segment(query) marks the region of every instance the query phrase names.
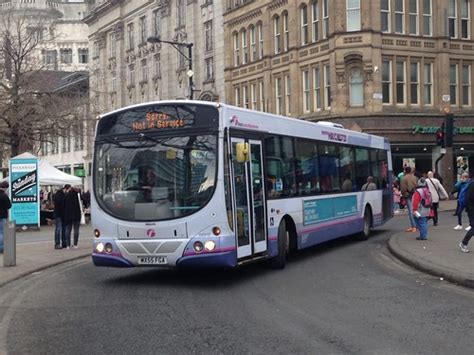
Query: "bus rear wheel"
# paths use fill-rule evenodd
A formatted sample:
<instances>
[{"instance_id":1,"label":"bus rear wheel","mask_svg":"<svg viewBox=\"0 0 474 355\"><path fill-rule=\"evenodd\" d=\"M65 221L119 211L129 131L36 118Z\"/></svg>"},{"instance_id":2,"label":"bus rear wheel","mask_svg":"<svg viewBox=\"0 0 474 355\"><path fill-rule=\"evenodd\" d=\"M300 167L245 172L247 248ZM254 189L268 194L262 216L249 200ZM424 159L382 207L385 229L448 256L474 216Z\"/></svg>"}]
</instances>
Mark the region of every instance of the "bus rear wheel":
<instances>
[{"instance_id":1,"label":"bus rear wheel","mask_svg":"<svg viewBox=\"0 0 474 355\"><path fill-rule=\"evenodd\" d=\"M270 260L270 264L272 268L279 269L284 269L286 262L286 256L288 247L288 238L289 238L285 220L283 219L280 223L278 230L278 255L274 257Z\"/></svg>"},{"instance_id":2,"label":"bus rear wheel","mask_svg":"<svg viewBox=\"0 0 474 355\"><path fill-rule=\"evenodd\" d=\"M366 240L369 238L371 230L372 224L372 214L370 209L366 207L365 210L364 214L363 229L358 235L358 239L361 240Z\"/></svg>"}]
</instances>

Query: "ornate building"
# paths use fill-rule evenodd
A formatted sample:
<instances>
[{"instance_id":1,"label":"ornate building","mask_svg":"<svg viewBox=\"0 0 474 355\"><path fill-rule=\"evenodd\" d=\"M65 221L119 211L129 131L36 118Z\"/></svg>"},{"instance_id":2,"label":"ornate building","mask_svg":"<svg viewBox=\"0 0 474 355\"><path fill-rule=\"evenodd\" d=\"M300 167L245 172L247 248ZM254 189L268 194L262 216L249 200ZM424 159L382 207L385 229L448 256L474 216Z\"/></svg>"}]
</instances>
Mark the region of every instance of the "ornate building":
<instances>
[{"instance_id":1,"label":"ornate building","mask_svg":"<svg viewBox=\"0 0 474 355\"><path fill-rule=\"evenodd\" d=\"M347 128L385 136L391 140L395 172L399 172L405 164L415 164L416 169L424 172L431 170L440 154L440 149L436 146L435 131L442 123L448 110L454 114L457 131L454 147L441 161L440 169L450 178L456 157L465 157L474 169L474 119L472 86L474 51L472 13L474 8L471 0L382 0L372 1L350 0L261 0L227 0L224 21L226 50L225 67L225 83L228 100L235 105L312 120L330 120L340 122Z\"/></svg>"},{"instance_id":2,"label":"ornate building","mask_svg":"<svg viewBox=\"0 0 474 355\"><path fill-rule=\"evenodd\" d=\"M144 0L130 1L116 0L99 2L85 20L90 29L91 65L91 90L92 110L97 113L103 113L121 107L136 103L153 100L194 98L200 100L225 101L224 84L224 62L223 5L220 1L204 0ZM163 41L159 43L150 43L146 40L150 37L154 37ZM192 76L193 87L190 88L189 76ZM188 50L191 45L193 50L190 58ZM166 43L165 41L184 44L180 45Z\"/></svg>"}]
</instances>

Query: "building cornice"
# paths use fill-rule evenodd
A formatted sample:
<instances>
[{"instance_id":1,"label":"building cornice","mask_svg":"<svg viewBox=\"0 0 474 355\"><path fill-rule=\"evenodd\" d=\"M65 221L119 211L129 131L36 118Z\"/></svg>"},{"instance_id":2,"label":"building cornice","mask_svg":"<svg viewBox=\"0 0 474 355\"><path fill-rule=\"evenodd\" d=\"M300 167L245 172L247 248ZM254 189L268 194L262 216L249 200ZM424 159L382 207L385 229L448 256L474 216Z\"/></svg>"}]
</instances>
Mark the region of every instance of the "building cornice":
<instances>
[{"instance_id":1,"label":"building cornice","mask_svg":"<svg viewBox=\"0 0 474 355\"><path fill-rule=\"evenodd\" d=\"M97 21L100 16L114 8L118 5L119 5L125 2L125 0L109 0L102 3L97 6L98 7L93 8L89 14L82 21L88 25L89 25L94 22Z\"/></svg>"},{"instance_id":2,"label":"building cornice","mask_svg":"<svg viewBox=\"0 0 474 355\"><path fill-rule=\"evenodd\" d=\"M262 10L260 9L256 9L244 15L231 20L226 23L224 23L230 27L234 27L244 23L258 17L262 16Z\"/></svg>"}]
</instances>

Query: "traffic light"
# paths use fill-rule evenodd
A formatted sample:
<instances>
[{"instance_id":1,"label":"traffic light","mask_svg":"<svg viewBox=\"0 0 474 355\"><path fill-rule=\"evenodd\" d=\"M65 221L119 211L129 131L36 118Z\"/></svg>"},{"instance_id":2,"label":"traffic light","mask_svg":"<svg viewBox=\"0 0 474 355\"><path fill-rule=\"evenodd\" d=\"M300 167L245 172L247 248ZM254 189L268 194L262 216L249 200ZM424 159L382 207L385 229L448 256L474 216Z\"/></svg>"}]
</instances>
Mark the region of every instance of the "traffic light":
<instances>
[{"instance_id":1,"label":"traffic light","mask_svg":"<svg viewBox=\"0 0 474 355\"><path fill-rule=\"evenodd\" d=\"M445 121L445 147L448 148L453 146L453 141L454 125L454 121L453 114L446 114Z\"/></svg>"},{"instance_id":2,"label":"traffic light","mask_svg":"<svg viewBox=\"0 0 474 355\"><path fill-rule=\"evenodd\" d=\"M445 135L443 131L443 128L440 128L436 133L436 142L437 146L439 146L443 148L445 147L445 139L444 141Z\"/></svg>"}]
</instances>

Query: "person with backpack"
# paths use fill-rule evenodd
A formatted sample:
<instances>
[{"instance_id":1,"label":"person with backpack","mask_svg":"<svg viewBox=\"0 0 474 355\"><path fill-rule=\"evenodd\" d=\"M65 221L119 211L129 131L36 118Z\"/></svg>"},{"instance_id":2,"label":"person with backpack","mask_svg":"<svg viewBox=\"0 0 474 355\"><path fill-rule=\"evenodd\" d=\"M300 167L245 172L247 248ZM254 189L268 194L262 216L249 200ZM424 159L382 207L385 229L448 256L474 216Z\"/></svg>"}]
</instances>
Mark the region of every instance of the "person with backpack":
<instances>
[{"instance_id":1,"label":"person with backpack","mask_svg":"<svg viewBox=\"0 0 474 355\"><path fill-rule=\"evenodd\" d=\"M432 201L431 194L427 186L427 182L425 178L420 178L418 181L418 186L413 194L412 199L412 205L413 215L417 228L419 231L419 236L415 239L420 240L426 240L428 237L428 219L432 214Z\"/></svg>"},{"instance_id":2,"label":"person with backpack","mask_svg":"<svg viewBox=\"0 0 474 355\"><path fill-rule=\"evenodd\" d=\"M464 199L467 188L471 181L468 173L463 173L460 180L455 184L454 191L458 193L457 201L456 214L458 218L458 224L453 228L456 230L463 230L462 223L462 214L466 206ZM465 229L469 231L472 228L469 226Z\"/></svg>"},{"instance_id":3,"label":"person with backpack","mask_svg":"<svg viewBox=\"0 0 474 355\"><path fill-rule=\"evenodd\" d=\"M433 220L434 226L438 226L438 211L439 201L449 198L448 194L438 179L434 177L434 173L430 170L427 174L427 186L431 194L432 200Z\"/></svg>"},{"instance_id":4,"label":"person with backpack","mask_svg":"<svg viewBox=\"0 0 474 355\"><path fill-rule=\"evenodd\" d=\"M465 189L464 200L462 201L465 205L469 219L469 226L472 228L467 229L466 227L467 232L463 239L459 244L459 246L462 252L466 253L470 252L467 246L470 240L474 235L474 229L471 227L474 227L474 182L471 180Z\"/></svg>"}]
</instances>

